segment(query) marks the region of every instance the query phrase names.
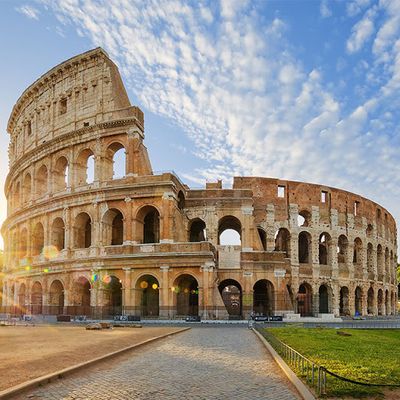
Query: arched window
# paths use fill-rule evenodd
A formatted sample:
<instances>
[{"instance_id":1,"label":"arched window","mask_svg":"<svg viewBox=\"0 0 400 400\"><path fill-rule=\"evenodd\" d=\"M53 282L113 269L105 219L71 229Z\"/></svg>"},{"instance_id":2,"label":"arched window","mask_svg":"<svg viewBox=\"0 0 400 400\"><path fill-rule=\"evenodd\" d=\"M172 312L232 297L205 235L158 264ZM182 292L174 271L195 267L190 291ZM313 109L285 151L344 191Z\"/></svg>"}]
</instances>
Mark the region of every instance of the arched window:
<instances>
[{"instance_id":1,"label":"arched window","mask_svg":"<svg viewBox=\"0 0 400 400\"><path fill-rule=\"evenodd\" d=\"M32 255L35 256L39 255L43 252L44 244L44 229L42 224L41 223L37 223L34 228L33 231L32 242L33 246L32 251Z\"/></svg>"},{"instance_id":2,"label":"arched window","mask_svg":"<svg viewBox=\"0 0 400 400\"><path fill-rule=\"evenodd\" d=\"M377 247L377 263L378 277L378 281L383 281L384 271L384 263L382 246L379 244Z\"/></svg>"},{"instance_id":3,"label":"arched window","mask_svg":"<svg viewBox=\"0 0 400 400\"><path fill-rule=\"evenodd\" d=\"M275 237L275 251L278 251L285 252L287 257L288 255L289 257L290 245L290 235L289 231L285 228L281 228L276 232Z\"/></svg>"},{"instance_id":4,"label":"arched window","mask_svg":"<svg viewBox=\"0 0 400 400\"><path fill-rule=\"evenodd\" d=\"M48 171L46 166L42 165L39 169L36 176L36 193L37 197L40 197L46 194L48 190Z\"/></svg>"},{"instance_id":5,"label":"arched window","mask_svg":"<svg viewBox=\"0 0 400 400\"><path fill-rule=\"evenodd\" d=\"M262 248L265 252L267 249L267 242L266 233L264 229L260 227L258 227L257 230L262 247Z\"/></svg>"},{"instance_id":6,"label":"arched window","mask_svg":"<svg viewBox=\"0 0 400 400\"><path fill-rule=\"evenodd\" d=\"M64 222L62 218L59 217L54 220L52 224L51 237L51 242L54 247L59 251L65 249L65 226Z\"/></svg>"},{"instance_id":7,"label":"arched window","mask_svg":"<svg viewBox=\"0 0 400 400\"><path fill-rule=\"evenodd\" d=\"M57 161L55 165L53 176L54 176L54 190L57 191L65 190L68 186L68 163L67 159L63 156L57 160Z\"/></svg>"},{"instance_id":8,"label":"arched window","mask_svg":"<svg viewBox=\"0 0 400 400\"><path fill-rule=\"evenodd\" d=\"M179 191L178 196L178 208L181 210L183 210L185 206L185 197L182 191Z\"/></svg>"},{"instance_id":9,"label":"arched window","mask_svg":"<svg viewBox=\"0 0 400 400\"><path fill-rule=\"evenodd\" d=\"M206 225L204 221L198 218L191 220L190 222L189 242L198 242L205 241L206 239Z\"/></svg>"},{"instance_id":10,"label":"arched window","mask_svg":"<svg viewBox=\"0 0 400 400\"><path fill-rule=\"evenodd\" d=\"M160 216L158 210L154 207L149 205L141 208L138 213L136 218L139 231L137 236L140 237L143 243L159 243L160 239Z\"/></svg>"},{"instance_id":11,"label":"arched window","mask_svg":"<svg viewBox=\"0 0 400 400\"><path fill-rule=\"evenodd\" d=\"M107 211L104 215L103 219L103 223L104 245L122 245L124 237L124 232L123 215L118 209L114 209L114 208Z\"/></svg>"},{"instance_id":12,"label":"arched window","mask_svg":"<svg viewBox=\"0 0 400 400\"><path fill-rule=\"evenodd\" d=\"M13 197L13 205L16 209L17 208L19 207L21 202L20 201L21 195L20 184L18 181L15 186Z\"/></svg>"},{"instance_id":13,"label":"arched window","mask_svg":"<svg viewBox=\"0 0 400 400\"><path fill-rule=\"evenodd\" d=\"M356 264L360 265L362 262L362 242L360 238L356 238L354 241L353 261L354 264Z\"/></svg>"},{"instance_id":14,"label":"arched window","mask_svg":"<svg viewBox=\"0 0 400 400\"><path fill-rule=\"evenodd\" d=\"M42 286L40 282L35 282L32 287L31 292L31 310L32 314L36 315L42 313L43 295L43 293Z\"/></svg>"},{"instance_id":15,"label":"arched window","mask_svg":"<svg viewBox=\"0 0 400 400\"><path fill-rule=\"evenodd\" d=\"M90 149L84 149L78 156L75 168L76 168L76 177L77 181L76 182L78 186L80 186L92 183L94 180L95 163L94 154Z\"/></svg>"},{"instance_id":16,"label":"arched window","mask_svg":"<svg viewBox=\"0 0 400 400\"><path fill-rule=\"evenodd\" d=\"M64 304L64 289L63 285L60 280L55 280L51 283L49 293L49 310L48 310L50 315L58 315L63 314Z\"/></svg>"},{"instance_id":17,"label":"arched window","mask_svg":"<svg viewBox=\"0 0 400 400\"><path fill-rule=\"evenodd\" d=\"M76 217L75 222L74 228L75 240L75 248L89 248L92 243L92 231L91 233L92 224L90 216L87 213L83 212Z\"/></svg>"},{"instance_id":18,"label":"arched window","mask_svg":"<svg viewBox=\"0 0 400 400\"><path fill-rule=\"evenodd\" d=\"M126 152L125 147L120 143L116 142L109 145L106 152L105 167L105 175L107 180L114 179L118 179L126 177Z\"/></svg>"},{"instance_id":19,"label":"arched window","mask_svg":"<svg viewBox=\"0 0 400 400\"><path fill-rule=\"evenodd\" d=\"M329 251L331 240L330 236L326 233L322 233L319 238L319 264L323 265L327 265L330 264L330 256Z\"/></svg>"},{"instance_id":20,"label":"arched window","mask_svg":"<svg viewBox=\"0 0 400 400\"><path fill-rule=\"evenodd\" d=\"M298 215L297 221L299 227L309 227L311 224L311 214L309 211L305 210L301 210Z\"/></svg>"},{"instance_id":21,"label":"arched window","mask_svg":"<svg viewBox=\"0 0 400 400\"><path fill-rule=\"evenodd\" d=\"M310 253L311 243L311 235L307 232L302 231L299 235L298 244L298 251L299 263L310 263L311 261Z\"/></svg>"},{"instance_id":22,"label":"arched window","mask_svg":"<svg viewBox=\"0 0 400 400\"><path fill-rule=\"evenodd\" d=\"M27 173L24 178L23 185L23 195L24 201L25 203L30 201L32 198L32 179L30 174L28 173Z\"/></svg>"},{"instance_id":23,"label":"arched window","mask_svg":"<svg viewBox=\"0 0 400 400\"><path fill-rule=\"evenodd\" d=\"M340 235L338 239L337 256L337 260L338 264L345 264L347 260L348 244L348 240L346 236L344 235Z\"/></svg>"},{"instance_id":24,"label":"arched window","mask_svg":"<svg viewBox=\"0 0 400 400\"><path fill-rule=\"evenodd\" d=\"M367 263L368 279L373 280L375 279L374 276L373 254L373 247L371 243L368 243L367 248Z\"/></svg>"},{"instance_id":25,"label":"arched window","mask_svg":"<svg viewBox=\"0 0 400 400\"><path fill-rule=\"evenodd\" d=\"M23 258L27 256L27 242L28 238L27 229L25 228L23 229L22 229L20 237L20 249L19 253L20 258Z\"/></svg>"},{"instance_id":26,"label":"arched window","mask_svg":"<svg viewBox=\"0 0 400 400\"><path fill-rule=\"evenodd\" d=\"M242 232L241 223L239 219L233 216L225 216L219 221L218 228L218 236L220 245L234 245L241 246L241 234Z\"/></svg>"}]
</instances>

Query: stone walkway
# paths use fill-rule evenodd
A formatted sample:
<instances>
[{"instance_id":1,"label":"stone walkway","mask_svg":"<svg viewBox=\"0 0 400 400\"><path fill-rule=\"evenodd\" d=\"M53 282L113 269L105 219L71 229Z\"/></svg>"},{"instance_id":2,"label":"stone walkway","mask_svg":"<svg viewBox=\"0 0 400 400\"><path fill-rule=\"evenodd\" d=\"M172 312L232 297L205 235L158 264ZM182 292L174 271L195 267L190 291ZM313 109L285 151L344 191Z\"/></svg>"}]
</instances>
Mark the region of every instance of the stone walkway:
<instances>
[{"instance_id":1,"label":"stone walkway","mask_svg":"<svg viewBox=\"0 0 400 400\"><path fill-rule=\"evenodd\" d=\"M140 350L136 350L110 361L106 361L90 368L84 372L79 372L18 397L20 399L152 399L223 399L264 399L279 400L300 399L294 389L254 333L243 327L233 327L199 327L144 347Z\"/></svg>"}]
</instances>

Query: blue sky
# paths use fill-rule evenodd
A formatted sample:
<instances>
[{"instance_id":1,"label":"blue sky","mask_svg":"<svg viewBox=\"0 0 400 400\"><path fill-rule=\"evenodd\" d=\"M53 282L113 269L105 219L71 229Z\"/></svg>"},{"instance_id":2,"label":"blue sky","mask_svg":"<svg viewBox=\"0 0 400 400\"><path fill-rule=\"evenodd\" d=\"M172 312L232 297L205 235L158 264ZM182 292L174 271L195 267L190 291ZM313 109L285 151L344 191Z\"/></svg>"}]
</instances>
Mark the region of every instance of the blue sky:
<instances>
[{"instance_id":1,"label":"blue sky","mask_svg":"<svg viewBox=\"0 0 400 400\"><path fill-rule=\"evenodd\" d=\"M222 179L228 184L233 175L259 175L321 183L353 191L379 202L400 221L399 119L400 115L400 0L312 1L198 1L188 2L148 0L144 2L115 0L101 1L4 1L0 2L0 50L3 57L0 66L0 185L4 182L7 171L7 144L6 123L13 104L25 88L43 73L61 61L94 47L102 46L119 66L133 104L139 105L145 113L146 140L154 170L174 170L192 187L202 186L206 180ZM0 211L0 221L6 217L4 205Z\"/></svg>"}]
</instances>

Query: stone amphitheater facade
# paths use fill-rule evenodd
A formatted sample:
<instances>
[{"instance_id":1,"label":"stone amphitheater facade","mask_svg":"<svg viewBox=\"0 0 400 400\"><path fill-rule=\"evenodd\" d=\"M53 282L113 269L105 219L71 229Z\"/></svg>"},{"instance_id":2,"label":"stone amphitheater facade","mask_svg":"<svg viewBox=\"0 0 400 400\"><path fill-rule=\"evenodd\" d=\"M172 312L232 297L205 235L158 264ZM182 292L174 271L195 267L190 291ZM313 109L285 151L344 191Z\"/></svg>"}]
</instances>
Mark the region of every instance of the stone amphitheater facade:
<instances>
[{"instance_id":1,"label":"stone amphitheater facade","mask_svg":"<svg viewBox=\"0 0 400 400\"><path fill-rule=\"evenodd\" d=\"M396 222L386 209L370 200L349 192L321 185L259 177L235 177L231 188L223 188L221 182L209 183L202 189L190 189L173 172L153 173L144 140L144 116L139 108L131 105L116 65L100 47L67 60L43 75L22 94L13 109L8 124L10 170L4 187L8 202L8 216L1 229L5 242L5 277L3 285L2 308L14 313L90 315L104 317L123 314L154 318L173 318L196 314L204 318L247 318L250 313L274 315L297 314L304 316L330 313L336 315L394 315L397 301L396 276ZM125 156L125 172L120 179L115 176L114 157L121 149ZM225 245L220 243L221 233L232 229L240 239L238 244ZM89 177L89 163L94 164L94 178Z\"/></svg>"}]
</instances>

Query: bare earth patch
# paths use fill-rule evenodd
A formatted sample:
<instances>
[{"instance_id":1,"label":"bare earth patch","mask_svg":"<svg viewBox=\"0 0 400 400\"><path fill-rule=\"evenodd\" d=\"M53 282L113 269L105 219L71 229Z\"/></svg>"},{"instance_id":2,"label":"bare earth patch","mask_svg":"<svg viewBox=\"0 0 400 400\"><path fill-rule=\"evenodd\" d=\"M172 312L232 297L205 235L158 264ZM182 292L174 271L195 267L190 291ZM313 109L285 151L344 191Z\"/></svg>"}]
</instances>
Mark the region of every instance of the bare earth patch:
<instances>
[{"instance_id":1,"label":"bare earth patch","mask_svg":"<svg viewBox=\"0 0 400 400\"><path fill-rule=\"evenodd\" d=\"M70 326L49 325L45 326L16 326L0 327L0 352L1 356L0 371L0 391L24 382L95 358L154 337L174 332L180 329L171 327L115 328L111 330L87 331L84 326Z\"/></svg>"}]
</instances>

